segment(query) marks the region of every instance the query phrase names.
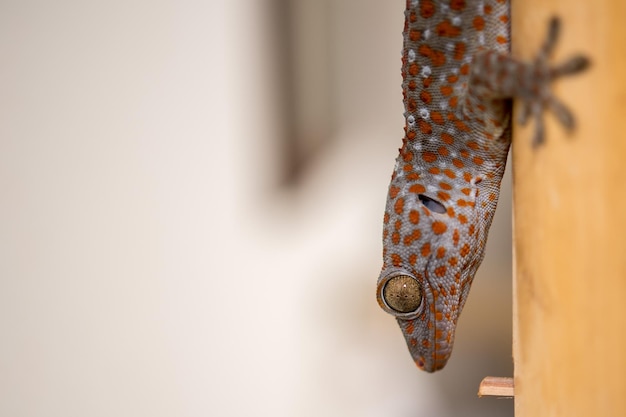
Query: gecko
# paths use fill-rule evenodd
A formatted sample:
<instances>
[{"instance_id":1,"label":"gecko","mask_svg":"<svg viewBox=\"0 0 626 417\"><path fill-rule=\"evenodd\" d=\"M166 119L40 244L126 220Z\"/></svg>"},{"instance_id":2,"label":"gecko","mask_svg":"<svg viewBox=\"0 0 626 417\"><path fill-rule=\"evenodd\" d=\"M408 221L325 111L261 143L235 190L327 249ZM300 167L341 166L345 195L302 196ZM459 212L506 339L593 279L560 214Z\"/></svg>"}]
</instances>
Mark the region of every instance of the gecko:
<instances>
[{"instance_id":1,"label":"gecko","mask_svg":"<svg viewBox=\"0 0 626 417\"><path fill-rule=\"evenodd\" d=\"M442 369L451 355L457 322L467 298L475 274L484 256L488 232L494 215L511 140L512 99L521 99L520 123L532 119L535 125L533 145L540 145L544 140L543 113L549 109L567 130L574 129L574 116L552 93L551 84L554 79L584 70L590 63L586 57L579 54L553 67L547 61L555 46L560 30L559 19L553 18L549 21L546 39L534 59L527 63L510 56L510 0L407 0L403 36L402 68L405 133L389 186L383 222L383 266L377 282L377 300L381 308L396 318L414 362L421 370L432 372Z\"/></svg>"}]
</instances>

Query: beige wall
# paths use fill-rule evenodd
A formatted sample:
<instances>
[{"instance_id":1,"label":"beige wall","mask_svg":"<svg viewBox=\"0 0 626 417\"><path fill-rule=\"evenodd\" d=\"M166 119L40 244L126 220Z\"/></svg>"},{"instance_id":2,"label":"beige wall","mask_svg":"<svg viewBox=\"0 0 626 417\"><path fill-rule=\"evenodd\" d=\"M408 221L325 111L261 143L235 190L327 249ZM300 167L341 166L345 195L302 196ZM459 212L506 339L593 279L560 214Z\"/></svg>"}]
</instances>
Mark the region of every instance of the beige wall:
<instances>
[{"instance_id":1,"label":"beige wall","mask_svg":"<svg viewBox=\"0 0 626 417\"><path fill-rule=\"evenodd\" d=\"M402 110L399 74L403 1L328 1L323 59L327 72L316 80L330 84L331 115L324 148L311 160L296 186L280 188L281 141L286 125L279 95L293 87L282 84L269 2L262 1L1 1L0 5L0 416L301 416L512 415L512 403L474 397L483 375L510 375L510 205L505 191L485 261L460 323L455 354L445 370L437 375L422 374L413 366L395 321L376 306L374 289L381 262L381 223L387 184L402 135ZM301 25L304 45L316 36L316 25ZM306 19L306 13L295 12L296 19Z\"/></svg>"}]
</instances>

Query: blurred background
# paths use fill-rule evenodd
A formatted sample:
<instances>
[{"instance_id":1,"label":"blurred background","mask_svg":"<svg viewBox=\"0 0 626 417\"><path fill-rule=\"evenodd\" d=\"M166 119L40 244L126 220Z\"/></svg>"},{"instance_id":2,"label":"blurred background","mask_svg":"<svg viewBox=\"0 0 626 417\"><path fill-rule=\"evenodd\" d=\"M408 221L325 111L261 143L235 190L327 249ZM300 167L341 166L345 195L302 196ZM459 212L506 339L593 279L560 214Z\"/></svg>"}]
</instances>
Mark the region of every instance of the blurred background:
<instances>
[{"instance_id":1,"label":"blurred background","mask_svg":"<svg viewBox=\"0 0 626 417\"><path fill-rule=\"evenodd\" d=\"M79 1L1 0L0 15L0 416L512 416L513 400L477 398L478 384L484 375L512 376L511 339L511 215L508 174L483 264L461 318L453 355L445 370L432 375L420 372L413 364L395 320L377 307L374 288L381 265L382 215L390 176L403 134L400 69L404 0L176 0Z\"/></svg>"}]
</instances>

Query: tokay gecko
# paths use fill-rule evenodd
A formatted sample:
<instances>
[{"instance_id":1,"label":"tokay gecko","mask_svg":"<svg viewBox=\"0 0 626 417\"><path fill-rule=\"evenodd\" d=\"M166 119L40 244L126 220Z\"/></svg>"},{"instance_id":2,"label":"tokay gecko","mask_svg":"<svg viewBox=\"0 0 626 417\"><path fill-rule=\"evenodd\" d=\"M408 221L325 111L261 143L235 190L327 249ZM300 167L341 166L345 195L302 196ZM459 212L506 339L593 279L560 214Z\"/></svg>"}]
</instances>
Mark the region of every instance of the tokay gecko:
<instances>
[{"instance_id":1,"label":"tokay gecko","mask_svg":"<svg viewBox=\"0 0 626 417\"><path fill-rule=\"evenodd\" d=\"M468 295L473 278L483 258L488 231L495 211L511 138L511 100L516 97L521 103L520 122L532 117L535 126L534 145L538 145L544 140L543 113L548 108L566 129L572 129L575 121L569 111L551 92L551 82L556 78L581 71L588 66L588 60L580 55L551 67L548 60L559 34L559 20L549 21L546 39L533 61L523 62L509 56L510 0L407 0L403 36L402 69L405 116L405 134L390 184L384 217L383 240L383 267L377 283L377 301L384 310L396 317L414 361L421 370L433 372L444 367L451 354L457 321Z\"/></svg>"}]
</instances>

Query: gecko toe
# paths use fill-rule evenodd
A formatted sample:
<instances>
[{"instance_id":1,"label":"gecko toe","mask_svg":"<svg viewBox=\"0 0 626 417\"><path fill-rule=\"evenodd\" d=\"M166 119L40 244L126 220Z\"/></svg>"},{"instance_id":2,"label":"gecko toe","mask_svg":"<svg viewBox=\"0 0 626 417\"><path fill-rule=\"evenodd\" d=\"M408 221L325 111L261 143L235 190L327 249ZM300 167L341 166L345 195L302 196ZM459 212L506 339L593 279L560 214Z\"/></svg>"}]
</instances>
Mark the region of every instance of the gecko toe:
<instances>
[{"instance_id":1,"label":"gecko toe","mask_svg":"<svg viewBox=\"0 0 626 417\"><path fill-rule=\"evenodd\" d=\"M570 131L574 129L575 125L575 119L573 115L569 109L562 103L558 100L553 97L548 101L548 105L559 121L566 129Z\"/></svg>"},{"instance_id":2,"label":"gecko toe","mask_svg":"<svg viewBox=\"0 0 626 417\"><path fill-rule=\"evenodd\" d=\"M555 78L566 75L574 74L586 70L591 64L590 60L586 57L582 55L578 55L571 58L559 65L552 69L551 74L551 78Z\"/></svg>"}]
</instances>

